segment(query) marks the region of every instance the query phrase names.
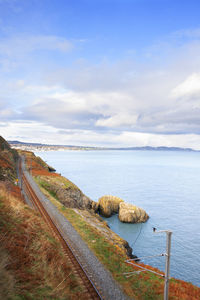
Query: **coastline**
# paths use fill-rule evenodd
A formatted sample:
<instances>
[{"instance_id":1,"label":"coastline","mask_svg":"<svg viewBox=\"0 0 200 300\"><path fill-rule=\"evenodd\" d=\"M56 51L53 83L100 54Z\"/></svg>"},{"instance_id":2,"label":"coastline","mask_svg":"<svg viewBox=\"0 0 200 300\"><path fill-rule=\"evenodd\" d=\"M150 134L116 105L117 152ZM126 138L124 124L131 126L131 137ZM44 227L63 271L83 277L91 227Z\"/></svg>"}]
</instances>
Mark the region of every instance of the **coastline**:
<instances>
[{"instance_id":1,"label":"coastline","mask_svg":"<svg viewBox=\"0 0 200 300\"><path fill-rule=\"evenodd\" d=\"M197 213L200 205L198 199L199 192L198 179L200 170L199 153L158 152L148 151L150 152L138 151L127 152L123 151L103 152L69 151L67 152L56 152L36 153L56 168L64 176L70 179L78 185L86 195L97 202L100 197L105 194L118 196L127 202L135 204L145 209L150 216L148 222L142 225L125 224L118 221L118 216L107 220L112 230L117 233L132 245L140 231L140 227L142 227L141 234L133 248L135 253L138 257L142 257L162 253L165 248L165 234L159 235L153 234L152 228L155 227L159 229L170 229L173 231L171 268L170 273L173 277L190 282L200 287L199 275L194 262L199 266L200 262L198 255L199 243L199 233L195 231L193 219L198 226L199 222ZM158 268L165 271L164 258L144 258L144 263ZM193 203L192 207L189 203ZM185 255L186 259L182 259Z\"/></svg>"},{"instance_id":2,"label":"coastline","mask_svg":"<svg viewBox=\"0 0 200 300\"><path fill-rule=\"evenodd\" d=\"M103 263L109 270L113 274L114 278L118 280L120 284L125 285L125 290L128 289L127 284L132 284L133 288L137 290L136 288L137 278L132 278L124 282L125 278L121 270L127 270L127 266L124 264L127 259L127 253L125 253L116 241L123 241L119 236L115 235L114 242L111 243L110 234L107 238L103 238L101 245L96 246L96 238L93 237L89 246L95 254ZM77 209L70 208L68 209L53 196L49 192L43 188L42 192L47 194L46 195L55 206L59 207L60 212L70 221L72 225L77 231L86 242L88 242L88 237L85 233L86 229L90 231L95 236L102 238L102 234L108 226L99 221L103 226L99 228L97 224L93 224L91 227L91 222L88 222L88 211L85 216L85 211ZM27 165L31 170L33 176L49 176L52 178L59 178L60 175L56 173L52 173L50 174L47 170L47 164L43 161L42 165L42 169L40 164L39 170L33 161L33 157L32 159L27 159ZM108 261L102 246L103 245L108 245L109 252L114 253L118 261L120 256L120 267L119 271L121 273L116 275L115 265L113 265L117 263L112 261L110 255ZM152 278L151 281L153 280L152 285L157 284L157 279L148 274L142 274L138 277L141 278L141 286L146 285L147 278ZM172 286L181 285L181 282L191 287L198 291L198 288L189 283L180 280L172 279ZM147 265L141 264L152 270L162 273L157 269ZM97 216L92 215L92 220L97 219ZM158 282L160 282L161 286L164 284L162 280ZM35 154L28 152L31 156ZM83 225L80 229L79 223ZM139 270L136 266L135 270L138 271ZM147 293L145 289L143 293ZM76 222L76 219L80 221ZM132 268L128 270L133 270L132 266ZM154 299L160 299L159 297ZM108 251L106 248L106 253ZM153 294L154 287L152 291ZM128 294L131 292L129 290ZM125 266L125 268L121 266Z\"/></svg>"}]
</instances>

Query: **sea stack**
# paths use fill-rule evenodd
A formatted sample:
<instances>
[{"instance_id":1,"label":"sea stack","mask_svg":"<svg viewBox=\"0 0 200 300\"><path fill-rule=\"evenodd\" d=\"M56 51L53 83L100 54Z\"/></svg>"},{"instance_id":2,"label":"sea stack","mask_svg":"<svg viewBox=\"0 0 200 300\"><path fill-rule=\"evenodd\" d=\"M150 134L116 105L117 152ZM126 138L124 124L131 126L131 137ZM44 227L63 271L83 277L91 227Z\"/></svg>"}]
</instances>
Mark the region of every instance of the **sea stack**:
<instances>
[{"instance_id":1,"label":"sea stack","mask_svg":"<svg viewBox=\"0 0 200 300\"><path fill-rule=\"evenodd\" d=\"M121 202L125 202L120 198L115 196L108 195L106 195L99 198L98 202L99 208L99 212L102 216L107 217L109 217L114 214L118 213L119 209L119 205Z\"/></svg>"},{"instance_id":2,"label":"sea stack","mask_svg":"<svg viewBox=\"0 0 200 300\"><path fill-rule=\"evenodd\" d=\"M119 205L119 219L121 222L128 223L143 223L147 221L149 217L147 213L143 209L131 204L130 204L122 202Z\"/></svg>"}]
</instances>

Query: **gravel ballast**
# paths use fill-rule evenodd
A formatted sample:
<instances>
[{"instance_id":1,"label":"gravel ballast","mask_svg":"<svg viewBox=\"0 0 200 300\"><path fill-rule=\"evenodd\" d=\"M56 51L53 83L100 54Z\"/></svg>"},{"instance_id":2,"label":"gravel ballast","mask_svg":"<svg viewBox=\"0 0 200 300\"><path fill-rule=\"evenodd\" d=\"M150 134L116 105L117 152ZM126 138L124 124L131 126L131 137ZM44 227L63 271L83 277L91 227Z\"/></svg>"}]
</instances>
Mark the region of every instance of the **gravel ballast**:
<instances>
[{"instance_id":1,"label":"gravel ballast","mask_svg":"<svg viewBox=\"0 0 200 300\"><path fill-rule=\"evenodd\" d=\"M89 278L91 278L95 286L103 299L110 300L114 300L129 299L123 292L119 285L113 278L111 274L102 264L88 247L77 232L70 223L58 210L50 201L41 191L38 186L30 175L25 169L24 163L22 163L24 174L34 190L37 196L40 200L46 210L72 249L75 255L85 270ZM28 205L30 204L28 201Z\"/></svg>"}]
</instances>

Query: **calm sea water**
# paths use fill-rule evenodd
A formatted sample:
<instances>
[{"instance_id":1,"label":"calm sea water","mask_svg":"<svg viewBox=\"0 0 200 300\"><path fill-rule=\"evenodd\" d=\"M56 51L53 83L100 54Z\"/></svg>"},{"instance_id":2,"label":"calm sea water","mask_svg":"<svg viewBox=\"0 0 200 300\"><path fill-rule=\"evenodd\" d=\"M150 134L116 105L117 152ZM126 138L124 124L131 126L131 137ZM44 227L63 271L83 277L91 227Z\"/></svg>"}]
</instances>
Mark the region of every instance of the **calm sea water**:
<instances>
[{"instance_id":1,"label":"calm sea water","mask_svg":"<svg viewBox=\"0 0 200 300\"><path fill-rule=\"evenodd\" d=\"M111 194L122 198L127 202L132 203L146 210L150 217L147 223L141 224L127 224L121 223L116 215L107 220L112 230L128 241L133 248L134 254L139 257L157 255L165 252L166 240L165 234L153 234L152 227L165 230L169 229L173 231L172 240L171 276L192 282L200 287L200 153L196 152L145 151L56 151L54 152L40 152L36 153L56 169L60 173L78 185L83 192L92 199L96 201L103 195ZM164 271L164 257L155 257L151 258L144 258L143 261Z\"/></svg>"}]
</instances>

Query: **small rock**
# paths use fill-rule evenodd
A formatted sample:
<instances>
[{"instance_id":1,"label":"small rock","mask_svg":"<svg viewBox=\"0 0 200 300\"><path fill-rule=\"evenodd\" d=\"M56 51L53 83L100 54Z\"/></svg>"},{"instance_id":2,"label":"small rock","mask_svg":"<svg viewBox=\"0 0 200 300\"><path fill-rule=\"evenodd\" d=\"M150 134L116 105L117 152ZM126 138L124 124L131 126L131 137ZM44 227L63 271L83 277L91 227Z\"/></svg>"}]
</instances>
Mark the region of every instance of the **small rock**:
<instances>
[{"instance_id":1,"label":"small rock","mask_svg":"<svg viewBox=\"0 0 200 300\"><path fill-rule=\"evenodd\" d=\"M110 217L113 214L118 213L119 209L119 204L124 201L120 198L115 196L108 195L104 195L106 196L102 196L98 201L99 209L100 214L106 217Z\"/></svg>"},{"instance_id":2,"label":"small rock","mask_svg":"<svg viewBox=\"0 0 200 300\"><path fill-rule=\"evenodd\" d=\"M122 202L119 206L119 219L121 222L128 223L142 223L147 221L149 217L147 213L142 209L134 205Z\"/></svg>"}]
</instances>

